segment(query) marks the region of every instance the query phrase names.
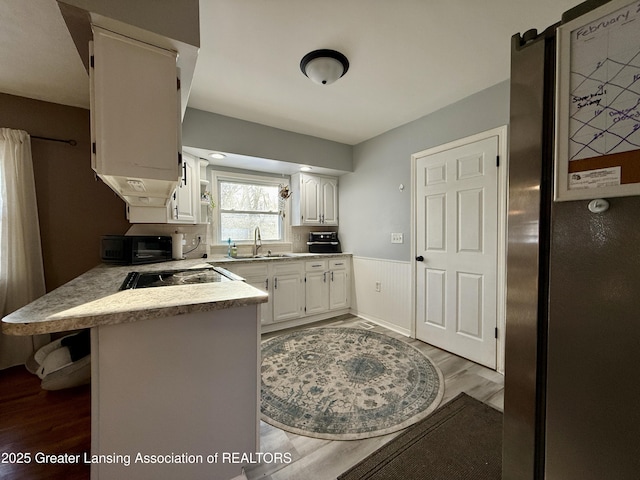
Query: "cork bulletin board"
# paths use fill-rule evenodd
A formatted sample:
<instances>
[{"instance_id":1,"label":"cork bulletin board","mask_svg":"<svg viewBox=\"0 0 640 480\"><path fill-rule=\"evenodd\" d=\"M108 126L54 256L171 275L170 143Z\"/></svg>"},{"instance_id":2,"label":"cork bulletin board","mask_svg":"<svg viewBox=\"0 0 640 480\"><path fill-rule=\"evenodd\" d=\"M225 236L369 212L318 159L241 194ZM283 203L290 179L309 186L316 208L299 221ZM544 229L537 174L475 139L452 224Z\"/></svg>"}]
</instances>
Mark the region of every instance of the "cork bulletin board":
<instances>
[{"instance_id":1,"label":"cork bulletin board","mask_svg":"<svg viewBox=\"0 0 640 480\"><path fill-rule=\"evenodd\" d=\"M555 200L560 201L640 195L640 1L614 0L557 28L556 118Z\"/></svg>"}]
</instances>

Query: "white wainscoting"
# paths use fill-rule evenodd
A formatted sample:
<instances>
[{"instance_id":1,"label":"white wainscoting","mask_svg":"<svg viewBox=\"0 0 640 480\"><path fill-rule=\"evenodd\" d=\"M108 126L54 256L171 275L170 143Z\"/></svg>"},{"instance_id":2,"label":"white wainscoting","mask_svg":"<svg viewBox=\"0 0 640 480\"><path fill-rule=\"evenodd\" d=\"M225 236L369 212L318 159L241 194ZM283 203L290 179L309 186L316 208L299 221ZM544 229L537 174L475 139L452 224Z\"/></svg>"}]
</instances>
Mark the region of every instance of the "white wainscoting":
<instances>
[{"instance_id":1,"label":"white wainscoting","mask_svg":"<svg viewBox=\"0 0 640 480\"><path fill-rule=\"evenodd\" d=\"M355 315L379 324L404 335L410 336L412 331L411 280L411 263L354 256L351 260L353 264L352 311ZM376 291L376 283L380 282L380 292Z\"/></svg>"}]
</instances>

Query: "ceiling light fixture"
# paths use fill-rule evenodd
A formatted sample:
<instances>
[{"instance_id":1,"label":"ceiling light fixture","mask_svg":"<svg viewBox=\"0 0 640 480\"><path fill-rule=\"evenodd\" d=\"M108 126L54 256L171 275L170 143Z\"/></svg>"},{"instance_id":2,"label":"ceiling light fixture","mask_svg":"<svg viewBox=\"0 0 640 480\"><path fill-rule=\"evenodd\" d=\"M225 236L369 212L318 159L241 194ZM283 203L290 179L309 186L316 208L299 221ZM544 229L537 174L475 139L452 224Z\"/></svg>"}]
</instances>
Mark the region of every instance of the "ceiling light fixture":
<instances>
[{"instance_id":1,"label":"ceiling light fixture","mask_svg":"<svg viewBox=\"0 0 640 480\"><path fill-rule=\"evenodd\" d=\"M301 166L300 169L300 171L310 171L313 169L309 166Z\"/></svg>"},{"instance_id":2,"label":"ceiling light fixture","mask_svg":"<svg viewBox=\"0 0 640 480\"><path fill-rule=\"evenodd\" d=\"M217 152L213 152L209 154L210 157L216 159L221 160L219 159L223 159L227 156L225 154Z\"/></svg>"},{"instance_id":3,"label":"ceiling light fixture","mask_svg":"<svg viewBox=\"0 0 640 480\"><path fill-rule=\"evenodd\" d=\"M310 52L303 57L300 63L300 69L305 75L317 84L328 85L340 78L348 71L349 65L348 59L341 53L334 50L325 49L321 49Z\"/></svg>"}]
</instances>

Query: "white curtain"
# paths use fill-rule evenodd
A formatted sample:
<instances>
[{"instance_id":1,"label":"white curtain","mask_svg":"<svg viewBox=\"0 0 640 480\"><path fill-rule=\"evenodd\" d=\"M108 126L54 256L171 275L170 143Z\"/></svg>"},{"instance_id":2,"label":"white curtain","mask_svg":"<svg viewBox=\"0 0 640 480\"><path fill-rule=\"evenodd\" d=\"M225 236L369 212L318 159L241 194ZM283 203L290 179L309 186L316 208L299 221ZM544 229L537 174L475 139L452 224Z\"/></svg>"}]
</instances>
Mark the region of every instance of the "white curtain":
<instances>
[{"instance_id":1,"label":"white curtain","mask_svg":"<svg viewBox=\"0 0 640 480\"><path fill-rule=\"evenodd\" d=\"M0 313L3 317L29 303L45 293L45 285L32 158L29 135L25 131L0 128ZM31 353L45 341L42 337L22 337L1 334L0 339L0 369L25 363Z\"/></svg>"}]
</instances>

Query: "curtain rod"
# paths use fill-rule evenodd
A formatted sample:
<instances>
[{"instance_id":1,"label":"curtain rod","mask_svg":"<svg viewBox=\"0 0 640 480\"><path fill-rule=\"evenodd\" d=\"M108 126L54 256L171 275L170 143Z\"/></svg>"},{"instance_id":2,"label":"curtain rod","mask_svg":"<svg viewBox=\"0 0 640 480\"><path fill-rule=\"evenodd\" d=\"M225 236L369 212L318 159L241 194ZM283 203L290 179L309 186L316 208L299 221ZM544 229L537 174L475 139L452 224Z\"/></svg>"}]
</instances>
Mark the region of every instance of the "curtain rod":
<instances>
[{"instance_id":1,"label":"curtain rod","mask_svg":"<svg viewBox=\"0 0 640 480\"><path fill-rule=\"evenodd\" d=\"M66 143L72 146L76 146L77 142L73 139L67 140L53 138L38 136L32 135L29 137L36 139L51 141L57 142Z\"/></svg>"}]
</instances>

